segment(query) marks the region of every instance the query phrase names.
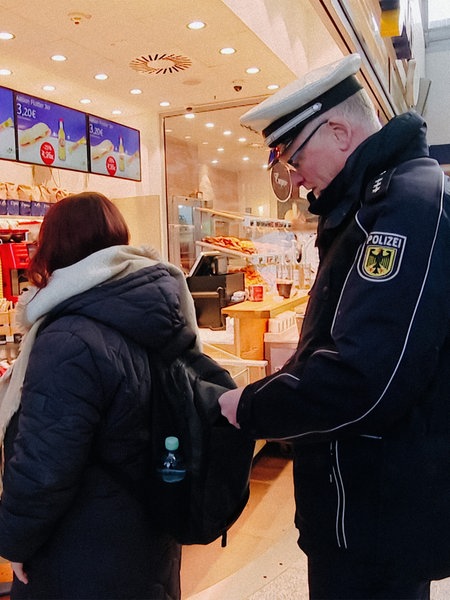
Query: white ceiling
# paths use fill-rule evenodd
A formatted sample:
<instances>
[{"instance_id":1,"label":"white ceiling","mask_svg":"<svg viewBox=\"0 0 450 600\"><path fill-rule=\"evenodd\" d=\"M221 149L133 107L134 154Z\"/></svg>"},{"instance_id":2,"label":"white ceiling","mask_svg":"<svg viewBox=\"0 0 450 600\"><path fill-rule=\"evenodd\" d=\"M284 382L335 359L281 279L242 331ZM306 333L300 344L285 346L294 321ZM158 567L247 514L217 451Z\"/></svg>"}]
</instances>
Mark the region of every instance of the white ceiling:
<instances>
[{"instance_id":1,"label":"white ceiling","mask_svg":"<svg viewBox=\"0 0 450 600\"><path fill-rule=\"evenodd\" d=\"M12 41L0 41L0 69L9 68L13 73L9 76L0 76L0 85L138 128L148 113L177 114L187 107L204 108L218 104L248 104L260 101L270 93L266 87L270 84L286 85L302 72L331 60L336 52L325 28L318 20L310 0L239 0L40 0L0 0L0 31L8 31L16 35ZM192 134L192 143L201 143L208 114L189 124L180 118L171 120L174 135L180 139ZM230 127L230 112L214 111L215 128L209 134L212 149L232 142L222 137L223 130ZM143 73L132 68L131 63L136 59L149 62L152 67L162 68L161 72ZM207 25L202 31L191 31L186 26L191 20L203 20ZM232 46L237 52L230 56L220 55L219 48ZM257 35L244 23L256 15ZM68 60L59 64L49 58L54 54L64 54ZM261 141L258 137L248 133L248 148ZM256 66L262 70L256 75L247 75L246 68ZM110 76L103 82L93 78L99 72ZM55 85L55 91L48 92L41 89L44 84ZM234 115L234 129L239 130L237 113L246 110L241 108ZM141 88L142 95L130 95L132 88ZM170 101L170 108L160 108L160 101ZM81 98L90 98L90 105L79 104ZM174 61L159 58L164 55L174 55ZM114 108L123 111L120 116L112 115ZM242 128L234 137L234 144L243 133ZM74 15L82 17L77 25ZM233 88L237 85L243 87L239 92ZM241 19L227 5L241 14Z\"/></svg>"},{"instance_id":2,"label":"white ceiling","mask_svg":"<svg viewBox=\"0 0 450 600\"><path fill-rule=\"evenodd\" d=\"M160 112L159 101L168 100L172 109L182 109L187 106L235 100L239 97L262 97L268 93L266 86L271 83L286 84L294 77L293 73L279 60L263 42L244 25L221 0L48 0L0 0L0 30L13 32L16 39L0 42L0 68L10 68L12 76L0 78L1 85L102 116L107 118L116 107L122 109L124 118L141 115L150 110ZM131 60L165 55L187 58L192 65L179 72L151 74L140 73L130 67ZM185 24L195 19L207 22L207 27L200 31L190 31ZM69 58L65 63L56 63L49 59L52 54L64 54ZM237 48L233 56L221 56L219 49L226 46ZM245 68L258 65L262 70L258 75L246 75ZM70 17L73 12L87 15L77 26ZM93 76L101 71L110 75L106 81L96 81ZM57 90L50 93L41 90L43 84L54 84ZM152 62L157 66L173 66L173 62L167 60ZM89 106L79 105L79 99L88 97L93 101ZM140 88L144 92L139 96L130 96L131 88ZM234 80L243 86L241 93L234 90Z\"/></svg>"}]
</instances>

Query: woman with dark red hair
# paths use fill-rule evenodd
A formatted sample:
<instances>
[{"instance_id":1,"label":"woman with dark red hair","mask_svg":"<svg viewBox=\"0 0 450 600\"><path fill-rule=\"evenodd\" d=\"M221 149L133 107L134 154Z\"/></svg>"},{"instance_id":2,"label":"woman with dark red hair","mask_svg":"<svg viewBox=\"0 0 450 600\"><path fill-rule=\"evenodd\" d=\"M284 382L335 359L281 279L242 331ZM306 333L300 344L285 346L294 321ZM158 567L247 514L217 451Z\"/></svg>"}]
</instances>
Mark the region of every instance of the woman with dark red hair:
<instances>
[{"instance_id":1,"label":"woman with dark red hair","mask_svg":"<svg viewBox=\"0 0 450 600\"><path fill-rule=\"evenodd\" d=\"M144 505L120 481L124 477L142 491L150 475L150 376L148 355L159 351L164 345L185 342L186 322L195 330L194 308L181 271L160 261L154 252L129 246L129 230L118 208L102 194L87 192L67 197L51 207L42 224L36 251L29 268L30 289L21 295L17 308L17 321L25 333L18 360L0 381L0 429L4 434L6 456L0 512L0 555L11 561L15 575L11 593L11 599L179 599L180 547L154 524Z\"/></svg>"}]
</instances>

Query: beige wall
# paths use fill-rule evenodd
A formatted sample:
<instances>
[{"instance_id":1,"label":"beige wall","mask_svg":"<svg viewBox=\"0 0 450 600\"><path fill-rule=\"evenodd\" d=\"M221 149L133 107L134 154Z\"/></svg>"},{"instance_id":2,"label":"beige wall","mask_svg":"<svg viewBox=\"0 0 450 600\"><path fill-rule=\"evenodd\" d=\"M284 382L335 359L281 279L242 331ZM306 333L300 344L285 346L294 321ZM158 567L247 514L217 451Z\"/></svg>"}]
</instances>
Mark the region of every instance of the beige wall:
<instances>
[{"instance_id":1,"label":"beige wall","mask_svg":"<svg viewBox=\"0 0 450 600\"><path fill-rule=\"evenodd\" d=\"M130 231L130 243L135 246L149 245L155 248L160 252L162 247L162 240L160 224L161 220L160 200L160 196L156 195L151 195L147 196L122 198L114 198L113 202L120 210L124 216Z\"/></svg>"}]
</instances>

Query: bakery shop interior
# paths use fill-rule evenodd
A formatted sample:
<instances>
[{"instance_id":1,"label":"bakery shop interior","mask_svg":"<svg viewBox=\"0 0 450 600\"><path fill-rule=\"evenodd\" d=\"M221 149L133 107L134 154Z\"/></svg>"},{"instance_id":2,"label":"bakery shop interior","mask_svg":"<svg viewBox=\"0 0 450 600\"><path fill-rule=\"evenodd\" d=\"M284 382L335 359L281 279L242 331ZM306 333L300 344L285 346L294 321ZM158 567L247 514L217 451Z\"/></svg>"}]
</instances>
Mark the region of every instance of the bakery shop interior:
<instances>
[{"instance_id":1,"label":"bakery shop interior","mask_svg":"<svg viewBox=\"0 0 450 600\"><path fill-rule=\"evenodd\" d=\"M427 120L430 149L446 171L450 170L450 104L442 100L450 94L450 14L432 19L432 0L400 0L387 3L382 0L154 0L96 0L46 0L35 6L27 0L0 0L0 340L2 373L15 358L21 338L14 325L15 304L27 284L27 267L47 208L67 195L89 190L103 193L119 207L131 231L131 245L149 245L184 272L193 298L204 351L229 370L239 387L278 370L297 348L303 316L319 263L315 242L318 219L308 211L307 189L293 186L284 165L268 168L269 150L260 134L242 125L240 119L250 109L306 73L357 52L362 60L358 79L375 104L381 123L413 107ZM193 598L235 569L228 564L216 568L217 574L184 585ZM203 547L201 556L212 556L212 549ZM246 553L245 561L255 558L253 550ZM214 559L205 559L214 574ZM263 452L264 442L254 452Z\"/></svg>"}]
</instances>

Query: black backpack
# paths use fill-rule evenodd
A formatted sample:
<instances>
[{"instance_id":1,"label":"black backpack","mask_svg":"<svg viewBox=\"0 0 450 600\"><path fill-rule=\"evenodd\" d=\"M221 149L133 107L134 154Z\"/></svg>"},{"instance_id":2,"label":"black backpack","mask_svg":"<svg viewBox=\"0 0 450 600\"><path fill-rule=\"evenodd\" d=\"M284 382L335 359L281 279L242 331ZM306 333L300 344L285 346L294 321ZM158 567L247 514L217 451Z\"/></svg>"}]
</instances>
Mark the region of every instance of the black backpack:
<instances>
[{"instance_id":1,"label":"black backpack","mask_svg":"<svg viewBox=\"0 0 450 600\"><path fill-rule=\"evenodd\" d=\"M207 544L222 536L222 546L226 545L226 532L242 513L249 497L249 481L254 449L254 442L233 426L221 415L218 398L224 391L237 387L229 373L215 361L194 347L195 335L186 328L174 348L165 350L157 356L149 356L152 386L152 446L153 474L150 490L154 515L158 523L181 544ZM167 436L178 436L187 469L187 476L181 485L162 482L157 475L158 462L164 451L164 441ZM179 350L182 337L182 346L188 344L183 351Z\"/></svg>"}]
</instances>

